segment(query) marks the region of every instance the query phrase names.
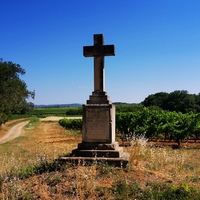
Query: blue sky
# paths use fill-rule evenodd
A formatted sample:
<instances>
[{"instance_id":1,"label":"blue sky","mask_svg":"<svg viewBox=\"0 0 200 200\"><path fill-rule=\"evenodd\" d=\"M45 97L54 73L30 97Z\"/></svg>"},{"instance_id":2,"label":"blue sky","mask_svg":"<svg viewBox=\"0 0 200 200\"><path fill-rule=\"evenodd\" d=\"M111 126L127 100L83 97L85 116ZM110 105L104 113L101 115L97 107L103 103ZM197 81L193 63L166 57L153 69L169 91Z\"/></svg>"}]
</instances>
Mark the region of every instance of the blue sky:
<instances>
[{"instance_id":1,"label":"blue sky","mask_svg":"<svg viewBox=\"0 0 200 200\"><path fill-rule=\"evenodd\" d=\"M83 55L83 46L88 46L93 45L93 34L103 33L105 44L115 44L116 56L105 57L105 64L106 90L112 102L117 102L138 103L142 101L149 95L158 92L171 92L175 90L186 90L190 93L198 94L200 91L200 11L200 0L57 0L0 0L0 23L1 27L0 36L0 57L7 61L11 61L21 65L26 71L26 75L20 78L26 82L29 90L35 90L36 94L35 99L31 101L36 104L73 103L85 103L89 96L93 90L93 58L85 58Z\"/></svg>"}]
</instances>

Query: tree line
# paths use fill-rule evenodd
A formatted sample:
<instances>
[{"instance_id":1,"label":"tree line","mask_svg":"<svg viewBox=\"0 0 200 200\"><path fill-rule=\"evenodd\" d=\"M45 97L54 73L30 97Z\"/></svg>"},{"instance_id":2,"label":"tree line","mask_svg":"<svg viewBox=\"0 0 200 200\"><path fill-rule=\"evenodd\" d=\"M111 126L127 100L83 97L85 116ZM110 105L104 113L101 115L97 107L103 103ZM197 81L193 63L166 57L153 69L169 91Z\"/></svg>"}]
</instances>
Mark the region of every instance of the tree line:
<instances>
[{"instance_id":1,"label":"tree line","mask_svg":"<svg viewBox=\"0 0 200 200\"><path fill-rule=\"evenodd\" d=\"M185 113L191 112L195 113L199 113L200 111L200 93L198 94L189 94L188 91L184 90L176 90L170 93L162 92L161 92L149 95L141 104L146 107L157 107L163 110L173 111Z\"/></svg>"}]
</instances>

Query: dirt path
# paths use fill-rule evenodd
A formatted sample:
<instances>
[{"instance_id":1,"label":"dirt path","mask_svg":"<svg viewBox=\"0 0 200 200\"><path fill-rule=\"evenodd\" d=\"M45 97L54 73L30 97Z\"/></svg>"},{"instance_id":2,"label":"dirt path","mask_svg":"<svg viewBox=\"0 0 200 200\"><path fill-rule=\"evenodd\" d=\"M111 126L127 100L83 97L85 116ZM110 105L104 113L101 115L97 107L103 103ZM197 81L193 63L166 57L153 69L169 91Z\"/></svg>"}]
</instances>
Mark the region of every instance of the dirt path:
<instances>
[{"instance_id":1,"label":"dirt path","mask_svg":"<svg viewBox=\"0 0 200 200\"><path fill-rule=\"evenodd\" d=\"M23 127L27 124L28 124L29 121L24 121L26 122L22 122L14 126L8 131L6 135L5 135L1 138L0 139L0 144L4 143L17 137L21 135Z\"/></svg>"},{"instance_id":2,"label":"dirt path","mask_svg":"<svg viewBox=\"0 0 200 200\"><path fill-rule=\"evenodd\" d=\"M29 121L24 121L26 122L22 122L15 125L9 130L8 131L1 139L0 137L0 144L4 143L17 137L21 135L23 127L27 124L28 124ZM40 121L59 121L59 120L64 118L71 119L79 119L82 117L59 117L51 116L49 117L48 117L40 119Z\"/></svg>"}]
</instances>

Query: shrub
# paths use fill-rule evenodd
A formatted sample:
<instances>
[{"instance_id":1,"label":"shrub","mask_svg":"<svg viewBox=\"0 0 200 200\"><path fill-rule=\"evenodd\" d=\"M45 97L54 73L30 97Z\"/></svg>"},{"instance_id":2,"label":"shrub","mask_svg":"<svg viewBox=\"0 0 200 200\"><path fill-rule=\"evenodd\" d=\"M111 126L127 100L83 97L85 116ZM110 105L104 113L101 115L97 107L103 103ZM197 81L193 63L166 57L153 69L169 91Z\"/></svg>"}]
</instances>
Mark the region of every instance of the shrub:
<instances>
[{"instance_id":1,"label":"shrub","mask_svg":"<svg viewBox=\"0 0 200 200\"><path fill-rule=\"evenodd\" d=\"M82 128L82 119L61 119L60 121L59 119L59 124L65 128L70 129L77 130L81 130Z\"/></svg>"}]
</instances>

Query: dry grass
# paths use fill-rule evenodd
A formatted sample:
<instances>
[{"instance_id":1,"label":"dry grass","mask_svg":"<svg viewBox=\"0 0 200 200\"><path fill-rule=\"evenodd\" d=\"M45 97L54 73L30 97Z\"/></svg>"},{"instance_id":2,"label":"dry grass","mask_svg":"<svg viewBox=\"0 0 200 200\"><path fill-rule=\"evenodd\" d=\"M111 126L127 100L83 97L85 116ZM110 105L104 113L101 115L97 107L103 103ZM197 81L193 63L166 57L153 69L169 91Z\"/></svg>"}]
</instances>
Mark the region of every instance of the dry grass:
<instances>
[{"instance_id":1,"label":"dry grass","mask_svg":"<svg viewBox=\"0 0 200 200\"><path fill-rule=\"evenodd\" d=\"M174 150L170 147L160 148L155 148L144 142L138 142L137 145L130 147L124 147L124 150L129 152L131 156L130 165L125 169L113 168L103 164L99 166L94 165L90 166L74 166L70 165L58 170L46 171L36 174L32 173L28 176L20 177L19 172L27 176L32 166L38 165L42 168L41 163L51 163L60 155L70 153L72 149L76 148L78 143L81 142L81 136L77 134L65 130L56 122L45 122L39 123L34 129L25 129L21 137L1 145L0 146L0 199L92 199L121 199L115 196L120 194L123 199L133 199L129 196L135 194L134 199L141 199L142 192L149 191L149 188L156 184L174 186L184 186L184 191L189 191L188 187L200 188L200 173L199 150L195 148L179 149ZM128 189L128 186L134 186L134 188ZM153 197L146 199L154 199ZM135 193L132 191L135 189Z\"/></svg>"}]
</instances>

